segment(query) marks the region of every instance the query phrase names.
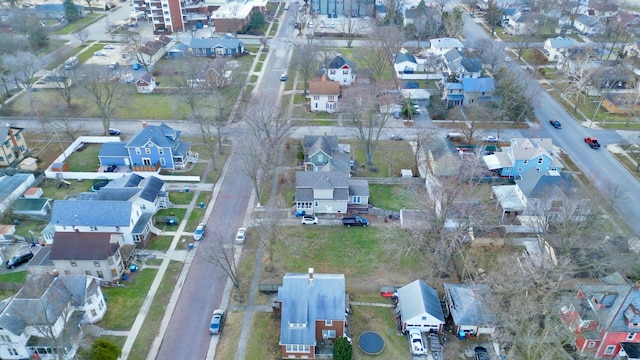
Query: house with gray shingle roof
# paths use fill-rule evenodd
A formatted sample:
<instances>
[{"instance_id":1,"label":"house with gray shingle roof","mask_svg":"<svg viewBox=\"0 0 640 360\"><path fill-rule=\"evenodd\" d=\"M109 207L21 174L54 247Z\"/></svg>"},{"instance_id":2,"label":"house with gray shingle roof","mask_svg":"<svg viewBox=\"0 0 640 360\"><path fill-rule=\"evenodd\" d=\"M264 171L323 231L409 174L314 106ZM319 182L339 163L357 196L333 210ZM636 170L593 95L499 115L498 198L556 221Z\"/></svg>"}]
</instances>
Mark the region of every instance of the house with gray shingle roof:
<instances>
[{"instance_id":1,"label":"house with gray shingle roof","mask_svg":"<svg viewBox=\"0 0 640 360\"><path fill-rule=\"evenodd\" d=\"M136 171L145 171L172 170L184 168L189 163L196 163L199 155L190 150L191 143L182 141L180 130L176 130L163 123L159 125L145 125L127 142L104 143L98 156L102 166L117 165L131 168Z\"/></svg>"},{"instance_id":2,"label":"house with gray shingle roof","mask_svg":"<svg viewBox=\"0 0 640 360\"><path fill-rule=\"evenodd\" d=\"M282 350L282 358L302 357L308 359L315 359L316 347L332 343L337 339L345 335L346 321L347 297L345 293L345 274L332 274L314 273L313 268L309 268L308 273L287 273L283 278L283 285L279 287L276 302L281 319L279 346Z\"/></svg>"},{"instance_id":3,"label":"house with gray shingle roof","mask_svg":"<svg viewBox=\"0 0 640 360\"><path fill-rule=\"evenodd\" d=\"M327 69L327 74L329 79L338 82L341 86L347 86L353 84L356 80L356 65L351 61L340 55L338 55L328 64Z\"/></svg>"},{"instance_id":4,"label":"house with gray shingle roof","mask_svg":"<svg viewBox=\"0 0 640 360\"><path fill-rule=\"evenodd\" d=\"M405 332L411 329L417 329L423 332L429 333L430 331L439 332L442 326L445 322L444 315L437 292L437 291L419 279L412 282L398 289L397 293L398 303L396 310L400 314L402 323L402 331Z\"/></svg>"},{"instance_id":5,"label":"house with gray shingle roof","mask_svg":"<svg viewBox=\"0 0 640 360\"><path fill-rule=\"evenodd\" d=\"M464 284L444 283L445 297L446 303L456 328L456 333L463 332L470 335L491 335L495 333L498 325L498 320L489 307L488 298L490 290L488 285L480 284Z\"/></svg>"},{"instance_id":6,"label":"house with gray shingle roof","mask_svg":"<svg viewBox=\"0 0 640 360\"><path fill-rule=\"evenodd\" d=\"M546 39L542 50L545 55L549 61L558 61L562 55L565 50L575 47L577 45L576 41L572 38L557 36L559 37Z\"/></svg>"},{"instance_id":7,"label":"house with gray shingle roof","mask_svg":"<svg viewBox=\"0 0 640 360\"><path fill-rule=\"evenodd\" d=\"M339 100L341 93L339 82L330 80L327 74L323 73L320 77L316 78L309 82L309 89L307 97L310 99L310 110L313 112L322 112L333 113L338 110Z\"/></svg>"},{"instance_id":8,"label":"house with gray shingle roof","mask_svg":"<svg viewBox=\"0 0 640 360\"><path fill-rule=\"evenodd\" d=\"M604 33L605 26L594 16L585 15L581 15L574 20L574 26L578 31L584 35L598 35Z\"/></svg>"},{"instance_id":9,"label":"house with gray shingle roof","mask_svg":"<svg viewBox=\"0 0 640 360\"><path fill-rule=\"evenodd\" d=\"M441 56L454 49L461 51L463 51L465 47L463 43L459 39L453 38L436 38L429 40L429 51L435 54Z\"/></svg>"},{"instance_id":10,"label":"house with gray shingle roof","mask_svg":"<svg viewBox=\"0 0 640 360\"><path fill-rule=\"evenodd\" d=\"M443 57L445 66L447 67L447 72L454 75L458 81L462 80L464 78L477 78L482 76L482 71L483 69L481 60L467 57L461 50L453 49L445 53Z\"/></svg>"},{"instance_id":11,"label":"house with gray shingle roof","mask_svg":"<svg viewBox=\"0 0 640 360\"><path fill-rule=\"evenodd\" d=\"M73 232L86 233L95 232L118 233L122 234L125 243L140 246L144 246L149 237L152 223L153 212L144 212L140 205L135 204L131 201L107 200L85 200L78 199L74 200L54 200L51 222L54 226L56 232Z\"/></svg>"},{"instance_id":12,"label":"house with gray shingle roof","mask_svg":"<svg viewBox=\"0 0 640 360\"><path fill-rule=\"evenodd\" d=\"M192 38L189 45L189 49L192 55L199 56L213 57L234 56L241 55L244 51L244 43L230 34L226 34L219 38L211 39L213 38Z\"/></svg>"},{"instance_id":13,"label":"house with gray shingle roof","mask_svg":"<svg viewBox=\"0 0 640 360\"><path fill-rule=\"evenodd\" d=\"M296 173L296 191L294 199L296 206L296 211L303 211L308 214L323 213L346 213L349 209L364 208L368 207L369 191L368 181L352 179L350 177L351 164L350 147L346 144L339 144L337 136L324 136L306 135L303 141L303 149L305 153L304 166L306 171L300 171Z\"/></svg>"},{"instance_id":14,"label":"house with gray shingle roof","mask_svg":"<svg viewBox=\"0 0 640 360\"><path fill-rule=\"evenodd\" d=\"M640 344L639 326L640 322L640 283L630 283L626 277L617 272L603 278L597 282L576 282L576 295L565 301L565 303L559 310L562 321L569 329L575 338L575 345L579 354L585 357L596 358L617 358L622 347L635 348Z\"/></svg>"},{"instance_id":15,"label":"house with gray shingle roof","mask_svg":"<svg viewBox=\"0 0 640 360\"><path fill-rule=\"evenodd\" d=\"M397 73L412 73L416 72L418 68L418 64L417 60L413 54L406 52L402 52L397 55L395 60L394 67Z\"/></svg>"},{"instance_id":16,"label":"house with gray shingle roof","mask_svg":"<svg viewBox=\"0 0 640 360\"><path fill-rule=\"evenodd\" d=\"M148 94L153 92L156 87L156 77L149 72L144 73L135 83L136 87L138 93Z\"/></svg>"},{"instance_id":17,"label":"house with gray shingle roof","mask_svg":"<svg viewBox=\"0 0 640 360\"><path fill-rule=\"evenodd\" d=\"M0 359L33 359L37 358L50 359L52 350L66 358L73 357L78 348L82 335L81 324L100 322L108 309L100 287L100 282L95 278L84 275L30 275L25 283L15 296L0 303Z\"/></svg>"},{"instance_id":18,"label":"house with gray shingle roof","mask_svg":"<svg viewBox=\"0 0 640 360\"><path fill-rule=\"evenodd\" d=\"M502 150L490 155L483 156L483 160L487 166L489 170L500 171L500 175L506 177L519 178L523 173L532 168L540 172L555 171L560 172L563 166L555 154L551 138L513 138L509 147L503 147Z\"/></svg>"}]
</instances>

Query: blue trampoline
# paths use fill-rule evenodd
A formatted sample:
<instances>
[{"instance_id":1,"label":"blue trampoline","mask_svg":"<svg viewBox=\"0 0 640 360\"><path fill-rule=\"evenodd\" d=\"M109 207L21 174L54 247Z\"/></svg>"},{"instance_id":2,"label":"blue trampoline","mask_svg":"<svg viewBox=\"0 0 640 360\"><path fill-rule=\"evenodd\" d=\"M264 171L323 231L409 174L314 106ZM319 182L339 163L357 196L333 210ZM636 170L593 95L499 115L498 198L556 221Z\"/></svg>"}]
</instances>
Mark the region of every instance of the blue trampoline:
<instances>
[{"instance_id":1,"label":"blue trampoline","mask_svg":"<svg viewBox=\"0 0 640 360\"><path fill-rule=\"evenodd\" d=\"M372 331L367 331L360 335L358 345L363 352L369 355L375 355L379 354L383 351L385 346L383 338L377 333Z\"/></svg>"}]
</instances>

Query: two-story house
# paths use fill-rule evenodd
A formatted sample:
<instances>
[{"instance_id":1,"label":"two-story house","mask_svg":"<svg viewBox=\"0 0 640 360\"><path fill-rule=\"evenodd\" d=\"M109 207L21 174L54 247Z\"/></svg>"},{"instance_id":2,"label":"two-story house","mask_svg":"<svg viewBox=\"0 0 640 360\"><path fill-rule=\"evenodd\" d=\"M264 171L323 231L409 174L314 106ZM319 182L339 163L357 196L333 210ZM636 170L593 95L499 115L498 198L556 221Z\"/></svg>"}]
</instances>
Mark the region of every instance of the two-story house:
<instances>
[{"instance_id":1,"label":"two-story house","mask_svg":"<svg viewBox=\"0 0 640 360\"><path fill-rule=\"evenodd\" d=\"M14 297L10 299L0 312L0 358L10 360L34 359L51 360L62 358L72 358L76 352L82 336L81 324L96 323L104 317L107 308L98 279L85 275L30 275L23 286Z\"/></svg>"},{"instance_id":2,"label":"two-story house","mask_svg":"<svg viewBox=\"0 0 640 360\"><path fill-rule=\"evenodd\" d=\"M581 15L574 20L574 26L578 31L584 35L598 35L604 33L605 27L600 21L597 17L588 15Z\"/></svg>"},{"instance_id":3,"label":"two-story house","mask_svg":"<svg viewBox=\"0 0 640 360\"><path fill-rule=\"evenodd\" d=\"M481 60L467 57L463 52L457 49L453 49L444 54L443 59L444 63L447 68L447 72L455 77L459 81L465 78L479 78L482 74L482 69L483 69Z\"/></svg>"},{"instance_id":4,"label":"two-story house","mask_svg":"<svg viewBox=\"0 0 640 360\"><path fill-rule=\"evenodd\" d=\"M122 234L93 232L89 233L71 232L56 232L48 257L53 263L56 270L66 275L75 274L79 275L83 274L95 277L105 281L112 281L121 279L125 271L125 257L131 254L134 246L125 244L123 240Z\"/></svg>"},{"instance_id":5,"label":"two-story house","mask_svg":"<svg viewBox=\"0 0 640 360\"><path fill-rule=\"evenodd\" d=\"M113 142L103 144L99 154L100 166L107 166L112 165L128 167L135 171L144 171L173 170L185 168L188 163L195 163L198 159L198 154L190 150L191 143L182 141L181 132L170 127L164 123L160 125L148 125L144 121L143 126L128 142Z\"/></svg>"},{"instance_id":6,"label":"two-story house","mask_svg":"<svg viewBox=\"0 0 640 360\"><path fill-rule=\"evenodd\" d=\"M327 68L327 75L330 80L338 82L340 85L345 86L352 85L356 80L356 64L349 60L338 54L328 65Z\"/></svg>"},{"instance_id":7,"label":"two-story house","mask_svg":"<svg viewBox=\"0 0 640 360\"><path fill-rule=\"evenodd\" d=\"M54 202L51 220L56 233L61 232L71 232L86 233L97 232L122 234L124 243L144 247L148 240L152 223L153 213L143 211L141 206L131 201L104 200L100 201L76 199L78 200L58 200Z\"/></svg>"},{"instance_id":8,"label":"two-story house","mask_svg":"<svg viewBox=\"0 0 640 360\"><path fill-rule=\"evenodd\" d=\"M429 51L436 55L441 56L452 50L464 51L465 46L459 39L453 38L437 38L429 40L430 46Z\"/></svg>"},{"instance_id":9,"label":"two-story house","mask_svg":"<svg viewBox=\"0 0 640 360\"><path fill-rule=\"evenodd\" d=\"M305 171L296 171L296 191L294 199L296 206L296 211L303 211L308 214L321 213L345 213L350 209L364 208L368 207L369 191L368 180L350 179L350 172L352 164L349 145L339 144L337 136L324 136L306 135L303 141L303 148L305 152L304 165Z\"/></svg>"},{"instance_id":10,"label":"two-story house","mask_svg":"<svg viewBox=\"0 0 640 360\"><path fill-rule=\"evenodd\" d=\"M444 85L443 100L448 108L460 105L469 105L479 101L490 101L494 99L495 93L495 83L493 78L475 78L463 78L461 82L446 82Z\"/></svg>"},{"instance_id":11,"label":"two-story house","mask_svg":"<svg viewBox=\"0 0 640 360\"><path fill-rule=\"evenodd\" d=\"M313 268L309 268L308 273L287 273L283 278L283 284L278 290L276 305L281 317L280 336L279 346L282 352L282 359L316 359L316 348L324 346L331 346L336 339L346 335L347 320L345 311L348 307L345 291L345 276L341 274L330 274L314 273Z\"/></svg>"},{"instance_id":12,"label":"two-story house","mask_svg":"<svg viewBox=\"0 0 640 360\"><path fill-rule=\"evenodd\" d=\"M640 283L631 284L620 273L616 272L603 278L598 282L580 282L576 284L577 288L577 296L561 307L560 314L563 322L574 335L577 352L585 356L600 358L615 358L625 349L637 349L640 344Z\"/></svg>"},{"instance_id":13,"label":"two-story house","mask_svg":"<svg viewBox=\"0 0 640 360\"><path fill-rule=\"evenodd\" d=\"M338 110L338 101L341 93L340 90L340 83L329 79L325 73L319 77L313 80L309 84L309 89L308 96L310 100L310 110L313 112L322 112L333 113Z\"/></svg>"},{"instance_id":14,"label":"two-story house","mask_svg":"<svg viewBox=\"0 0 640 360\"><path fill-rule=\"evenodd\" d=\"M23 132L23 128L16 127L6 124L3 128L5 129L4 134L1 138L2 142L0 145L0 167L6 167L14 165L23 160L26 156L28 149Z\"/></svg>"},{"instance_id":15,"label":"two-story house","mask_svg":"<svg viewBox=\"0 0 640 360\"><path fill-rule=\"evenodd\" d=\"M561 36L554 38L549 38L545 40L542 52L546 55L548 61L558 61L561 56L566 49L572 48L577 45L576 41L572 38L562 37Z\"/></svg>"},{"instance_id":16,"label":"two-story house","mask_svg":"<svg viewBox=\"0 0 640 360\"><path fill-rule=\"evenodd\" d=\"M137 92L143 94L148 94L153 93L157 85L156 82L156 77L149 72L145 72L135 83Z\"/></svg>"},{"instance_id":17,"label":"two-story house","mask_svg":"<svg viewBox=\"0 0 640 360\"><path fill-rule=\"evenodd\" d=\"M555 155L553 148L552 140L548 138L513 138L510 145L493 154L483 156L483 159L489 170L498 171L501 176L508 177L517 178L526 171L532 168L540 172L555 171L560 172L563 166Z\"/></svg>"},{"instance_id":18,"label":"two-story house","mask_svg":"<svg viewBox=\"0 0 640 360\"><path fill-rule=\"evenodd\" d=\"M243 54L244 50L244 43L240 40L230 34L226 34L221 37L213 39L211 38L192 38L189 45L189 49L192 55L199 56L213 57L236 56Z\"/></svg>"}]
</instances>

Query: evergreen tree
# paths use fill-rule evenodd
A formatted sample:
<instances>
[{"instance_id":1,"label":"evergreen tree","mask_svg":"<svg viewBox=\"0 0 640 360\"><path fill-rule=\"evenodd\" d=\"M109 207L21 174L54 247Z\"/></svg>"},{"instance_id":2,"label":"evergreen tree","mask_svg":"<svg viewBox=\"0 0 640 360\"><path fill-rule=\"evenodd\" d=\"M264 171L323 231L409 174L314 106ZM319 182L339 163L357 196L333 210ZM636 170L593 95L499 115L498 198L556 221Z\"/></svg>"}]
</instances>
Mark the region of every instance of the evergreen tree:
<instances>
[{"instance_id":1,"label":"evergreen tree","mask_svg":"<svg viewBox=\"0 0 640 360\"><path fill-rule=\"evenodd\" d=\"M63 4L65 11L65 16L66 20L70 23L75 21L79 19L80 17L79 11L73 0L64 0Z\"/></svg>"},{"instance_id":2,"label":"evergreen tree","mask_svg":"<svg viewBox=\"0 0 640 360\"><path fill-rule=\"evenodd\" d=\"M334 342L333 353L333 360L352 360L352 351L353 353L352 347L346 337L340 337Z\"/></svg>"}]
</instances>

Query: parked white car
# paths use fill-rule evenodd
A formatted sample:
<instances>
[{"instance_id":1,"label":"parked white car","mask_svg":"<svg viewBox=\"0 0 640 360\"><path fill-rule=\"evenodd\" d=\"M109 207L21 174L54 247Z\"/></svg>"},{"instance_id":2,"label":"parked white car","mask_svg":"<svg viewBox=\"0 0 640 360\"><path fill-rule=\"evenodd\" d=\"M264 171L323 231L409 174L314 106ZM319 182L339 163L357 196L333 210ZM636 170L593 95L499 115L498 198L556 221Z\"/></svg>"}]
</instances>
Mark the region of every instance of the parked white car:
<instances>
[{"instance_id":1,"label":"parked white car","mask_svg":"<svg viewBox=\"0 0 640 360\"><path fill-rule=\"evenodd\" d=\"M410 329L409 332L409 341L412 355L422 355L426 354L424 347L422 335L419 329Z\"/></svg>"},{"instance_id":2,"label":"parked white car","mask_svg":"<svg viewBox=\"0 0 640 360\"><path fill-rule=\"evenodd\" d=\"M243 227L242 227L240 228L239 228L236 234L235 240L236 244L244 244L244 243L246 239L246 235L247 229Z\"/></svg>"},{"instance_id":3,"label":"parked white car","mask_svg":"<svg viewBox=\"0 0 640 360\"><path fill-rule=\"evenodd\" d=\"M107 54L101 51L97 51L93 53L95 54L93 55L98 56L107 56Z\"/></svg>"},{"instance_id":4,"label":"parked white car","mask_svg":"<svg viewBox=\"0 0 640 360\"><path fill-rule=\"evenodd\" d=\"M312 224L318 224L318 218L314 216L306 215L301 218L301 222L303 225Z\"/></svg>"},{"instance_id":5,"label":"parked white car","mask_svg":"<svg viewBox=\"0 0 640 360\"><path fill-rule=\"evenodd\" d=\"M194 230L193 239L196 241L198 241L202 239L206 230L206 224L202 223L200 223L197 227L195 231Z\"/></svg>"}]
</instances>

